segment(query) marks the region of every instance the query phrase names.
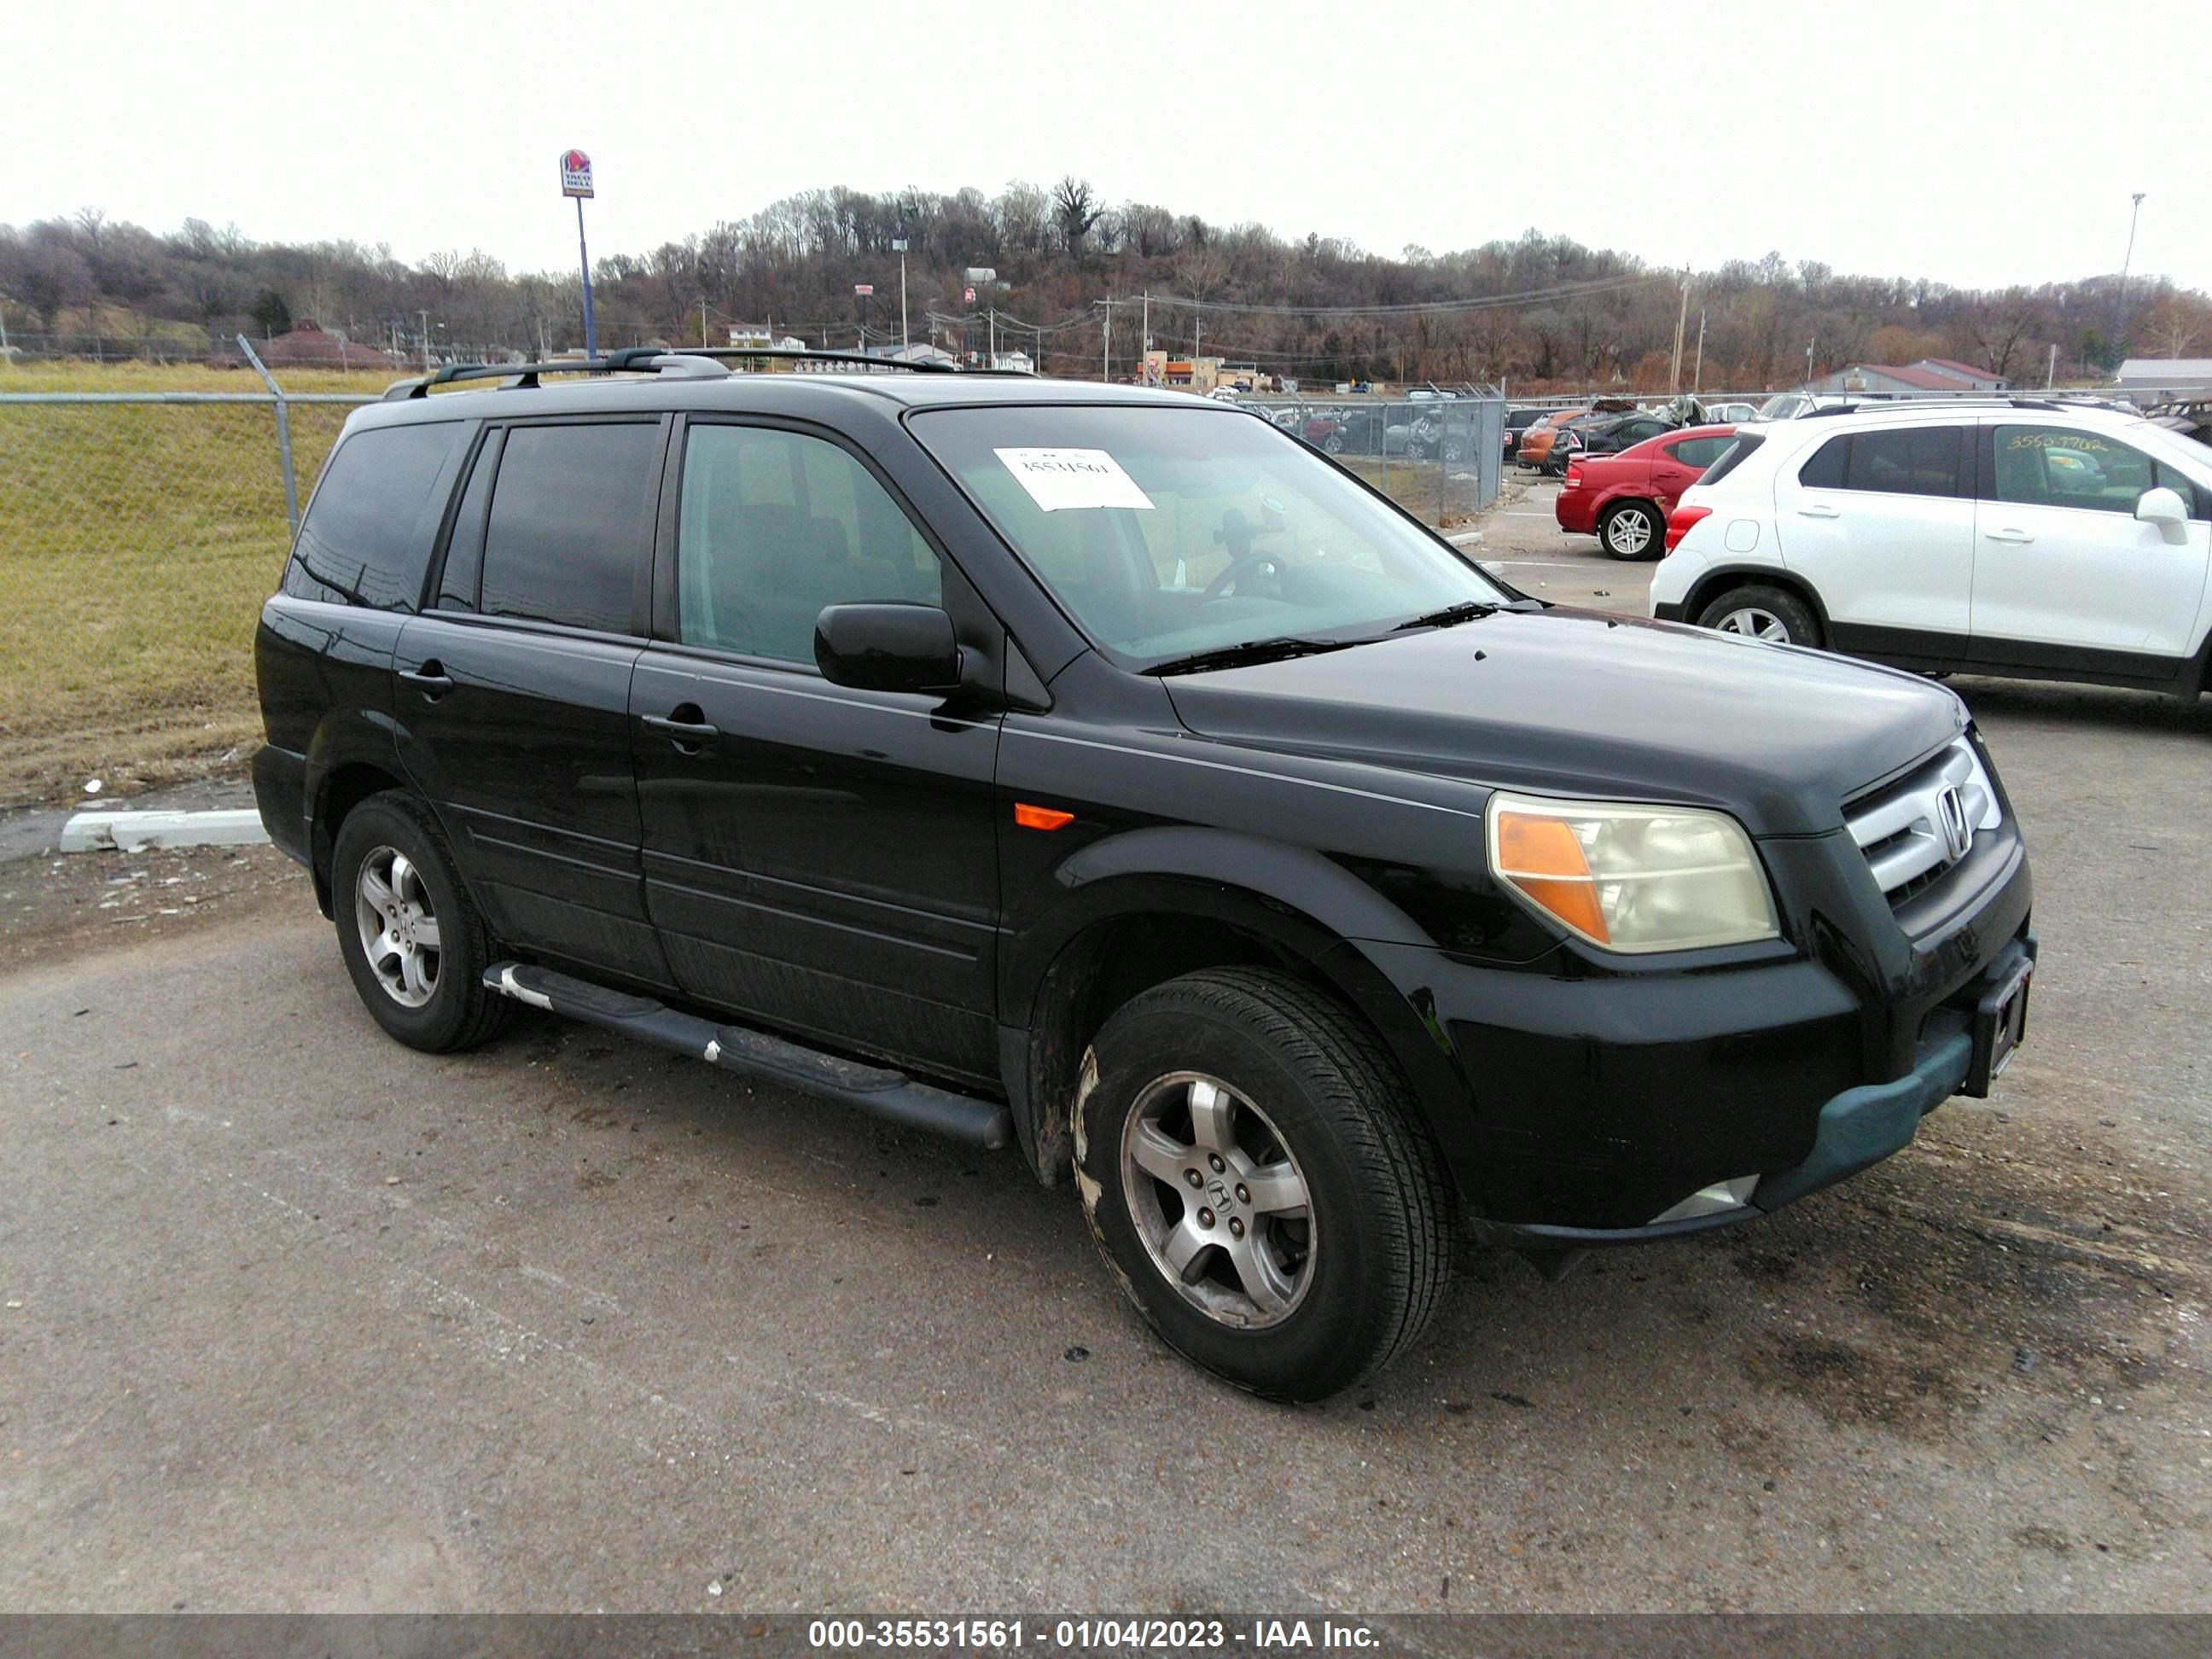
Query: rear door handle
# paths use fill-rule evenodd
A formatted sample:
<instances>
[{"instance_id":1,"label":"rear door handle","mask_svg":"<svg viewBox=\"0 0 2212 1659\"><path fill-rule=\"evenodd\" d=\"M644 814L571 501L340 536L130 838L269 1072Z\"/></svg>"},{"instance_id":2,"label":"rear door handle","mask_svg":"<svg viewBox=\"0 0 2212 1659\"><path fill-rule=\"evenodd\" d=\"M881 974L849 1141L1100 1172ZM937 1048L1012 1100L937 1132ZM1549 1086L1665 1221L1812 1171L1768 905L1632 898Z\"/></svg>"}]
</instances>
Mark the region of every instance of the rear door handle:
<instances>
[{"instance_id":1,"label":"rear door handle","mask_svg":"<svg viewBox=\"0 0 2212 1659\"><path fill-rule=\"evenodd\" d=\"M710 723L684 721L666 717L642 716L641 724L648 729L663 734L679 745L697 745L712 742L720 736L719 728Z\"/></svg>"},{"instance_id":2,"label":"rear door handle","mask_svg":"<svg viewBox=\"0 0 2212 1659\"><path fill-rule=\"evenodd\" d=\"M1831 506L1816 503L1800 507L1797 510L1800 515L1810 518L1827 520L1838 519L1841 515L1839 509Z\"/></svg>"},{"instance_id":3,"label":"rear door handle","mask_svg":"<svg viewBox=\"0 0 2212 1659\"><path fill-rule=\"evenodd\" d=\"M2032 534L2013 528L2000 529L1984 532L1985 538L1995 542L2014 544L2023 544L2032 543L2034 539Z\"/></svg>"},{"instance_id":4,"label":"rear door handle","mask_svg":"<svg viewBox=\"0 0 2212 1659\"><path fill-rule=\"evenodd\" d=\"M400 670L397 675L399 679L420 690L427 700L434 701L455 689L456 682L444 672L441 665L434 659L425 661L417 670Z\"/></svg>"}]
</instances>

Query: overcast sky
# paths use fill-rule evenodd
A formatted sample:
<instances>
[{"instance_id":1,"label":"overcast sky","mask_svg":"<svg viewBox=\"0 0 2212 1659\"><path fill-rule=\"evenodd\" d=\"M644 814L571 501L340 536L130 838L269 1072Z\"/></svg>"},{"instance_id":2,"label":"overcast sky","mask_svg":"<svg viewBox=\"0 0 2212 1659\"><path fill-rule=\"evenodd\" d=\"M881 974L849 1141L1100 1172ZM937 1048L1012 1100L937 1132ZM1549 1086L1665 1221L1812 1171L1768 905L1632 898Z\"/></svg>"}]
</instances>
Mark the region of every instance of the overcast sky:
<instances>
[{"instance_id":1,"label":"overcast sky","mask_svg":"<svg viewBox=\"0 0 2212 1659\"><path fill-rule=\"evenodd\" d=\"M1085 176L1112 203L1141 199L1209 219L1344 237L1375 252L1462 248L1535 228L1674 265L1781 253L1855 271L1991 287L2116 270L2127 243L2130 192L2145 191L2133 270L2212 288L2212 229L2203 156L2212 5L2130 0L2096 8L2004 1L1487 3L1044 4L538 3L45 3L14 15L0 123L0 221L21 223L91 205L161 231L195 216L264 240L385 241L403 258L479 246L518 270L567 268L575 258L574 210L557 194L556 156L574 144L594 158L600 196L586 209L593 252L641 251L811 186L951 189Z\"/></svg>"}]
</instances>

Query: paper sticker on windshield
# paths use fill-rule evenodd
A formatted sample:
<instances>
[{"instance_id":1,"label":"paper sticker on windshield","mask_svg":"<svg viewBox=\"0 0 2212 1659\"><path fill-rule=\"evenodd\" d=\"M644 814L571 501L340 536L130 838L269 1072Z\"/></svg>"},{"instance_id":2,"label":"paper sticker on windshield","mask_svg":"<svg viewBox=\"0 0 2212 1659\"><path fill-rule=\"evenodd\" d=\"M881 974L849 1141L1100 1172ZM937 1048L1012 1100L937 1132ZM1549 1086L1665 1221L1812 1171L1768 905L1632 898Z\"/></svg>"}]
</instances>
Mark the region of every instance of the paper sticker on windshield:
<instances>
[{"instance_id":1,"label":"paper sticker on windshield","mask_svg":"<svg viewBox=\"0 0 2212 1659\"><path fill-rule=\"evenodd\" d=\"M1151 510L1154 504L1107 451L1090 448L1013 447L995 449L994 453L1019 482L1041 510L1048 513L1065 509L1113 507Z\"/></svg>"}]
</instances>

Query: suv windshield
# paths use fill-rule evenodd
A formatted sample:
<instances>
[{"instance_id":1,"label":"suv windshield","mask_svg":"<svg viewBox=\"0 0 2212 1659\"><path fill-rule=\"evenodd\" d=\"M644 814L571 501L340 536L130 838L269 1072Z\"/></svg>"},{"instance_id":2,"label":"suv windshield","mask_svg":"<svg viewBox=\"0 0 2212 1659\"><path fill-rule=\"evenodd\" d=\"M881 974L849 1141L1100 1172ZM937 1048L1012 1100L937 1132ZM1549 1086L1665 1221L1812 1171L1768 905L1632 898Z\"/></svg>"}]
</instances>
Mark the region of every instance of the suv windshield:
<instances>
[{"instance_id":1,"label":"suv windshield","mask_svg":"<svg viewBox=\"0 0 2212 1659\"><path fill-rule=\"evenodd\" d=\"M1510 597L1435 538L1400 516L1297 441L1269 424L1212 410L1143 406L975 407L920 413L911 427L1088 635L1122 666L1137 669L1257 641L1354 641L1464 604L1501 605Z\"/></svg>"}]
</instances>

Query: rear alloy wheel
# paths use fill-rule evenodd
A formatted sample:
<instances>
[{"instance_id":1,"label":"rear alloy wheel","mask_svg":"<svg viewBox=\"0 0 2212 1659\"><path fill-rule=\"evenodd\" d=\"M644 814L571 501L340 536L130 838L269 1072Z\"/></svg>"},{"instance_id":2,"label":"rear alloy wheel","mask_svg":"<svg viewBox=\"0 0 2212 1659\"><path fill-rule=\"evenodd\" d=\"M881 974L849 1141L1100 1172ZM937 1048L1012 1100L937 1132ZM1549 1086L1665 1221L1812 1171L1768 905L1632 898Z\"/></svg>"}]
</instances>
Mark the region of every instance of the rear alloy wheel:
<instances>
[{"instance_id":1,"label":"rear alloy wheel","mask_svg":"<svg viewBox=\"0 0 2212 1659\"><path fill-rule=\"evenodd\" d=\"M1725 592L1707 605L1698 618L1698 626L1773 642L1790 643L1818 647L1822 642L1818 621L1801 599L1782 589L1767 586L1744 586Z\"/></svg>"},{"instance_id":2,"label":"rear alloy wheel","mask_svg":"<svg viewBox=\"0 0 2212 1659\"><path fill-rule=\"evenodd\" d=\"M1341 454L1346 446L1344 436L1339 432L1331 432L1324 437L1322 447L1326 453L1333 456Z\"/></svg>"},{"instance_id":3,"label":"rear alloy wheel","mask_svg":"<svg viewBox=\"0 0 2212 1659\"><path fill-rule=\"evenodd\" d=\"M1394 1062L1374 1033L1340 1003L1303 981L1272 969L1225 969L1192 974L1140 994L1107 1020L1087 1054L1077 1109L1079 1185L1095 1237L1126 1291L1156 1332L1189 1359L1243 1388L1280 1400L1324 1399L1384 1365L1419 1338L1441 1299L1452 1257L1451 1208L1440 1162Z\"/></svg>"},{"instance_id":4,"label":"rear alloy wheel","mask_svg":"<svg viewBox=\"0 0 2212 1659\"><path fill-rule=\"evenodd\" d=\"M481 983L491 948L483 924L461 882L441 831L424 805L398 791L370 796L349 812L337 831L331 865L332 908L343 960L366 1008L388 1034L406 1045L430 1053L451 1052L480 1044L503 1024L514 1005Z\"/></svg>"},{"instance_id":5,"label":"rear alloy wheel","mask_svg":"<svg viewBox=\"0 0 2212 1659\"><path fill-rule=\"evenodd\" d=\"M1621 561L1640 561L1651 556L1660 545L1662 521L1655 506L1644 501L1625 501L1607 508L1599 521L1598 531L1601 546L1610 556Z\"/></svg>"}]
</instances>

